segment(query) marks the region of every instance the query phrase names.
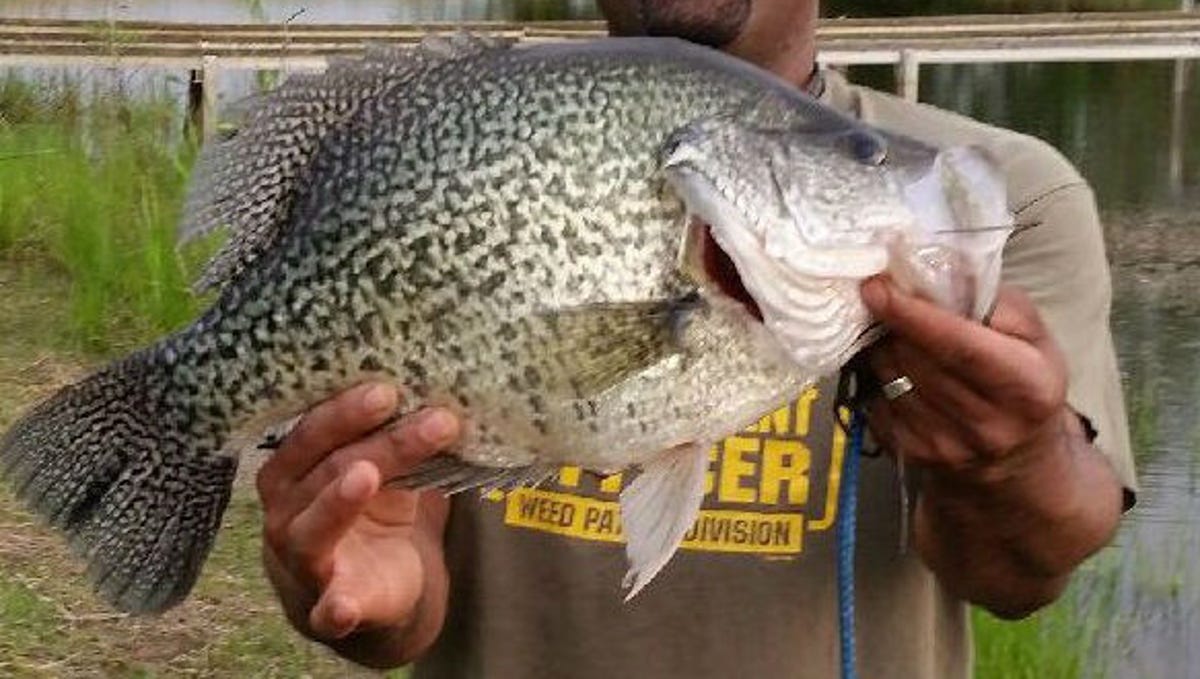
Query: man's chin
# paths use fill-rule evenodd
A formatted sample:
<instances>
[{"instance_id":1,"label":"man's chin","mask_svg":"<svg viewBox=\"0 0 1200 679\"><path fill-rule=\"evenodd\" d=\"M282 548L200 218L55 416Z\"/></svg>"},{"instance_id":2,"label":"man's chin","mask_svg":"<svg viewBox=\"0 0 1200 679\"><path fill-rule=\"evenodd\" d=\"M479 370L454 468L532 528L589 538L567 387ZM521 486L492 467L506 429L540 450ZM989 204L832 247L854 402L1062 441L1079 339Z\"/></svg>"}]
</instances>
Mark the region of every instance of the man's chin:
<instances>
[{"instance_id":1,"label":"man's chin","mask_svg":"<svg viewBox=\"0 0 1200 679\"><path fill-rule=\"evenodd\" d=\"M753 0L602 0L601 6L609 20L610 28L614 35L641 35L677 37L715 48L722 48L735 40L744 29L750 15Z\"/></svg>"}]
</instances>

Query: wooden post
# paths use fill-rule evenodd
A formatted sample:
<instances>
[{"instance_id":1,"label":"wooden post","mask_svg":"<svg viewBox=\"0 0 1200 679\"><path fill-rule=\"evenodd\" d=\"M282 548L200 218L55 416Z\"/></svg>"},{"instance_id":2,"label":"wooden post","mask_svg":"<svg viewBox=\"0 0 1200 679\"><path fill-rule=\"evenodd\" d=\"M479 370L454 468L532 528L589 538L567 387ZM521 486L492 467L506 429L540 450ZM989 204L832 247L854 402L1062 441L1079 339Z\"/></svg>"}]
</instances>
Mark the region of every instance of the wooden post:
<instances>
[{"instance_id":1,"label":"wooden post","mask_svg":"<svg viewBox=\"0 0 1200 679\"><path fill-rule=\"evenodd\" d=\"M1169 185L1172 195L1179 195L1183 193L1184 180L1186 137L1188 132L1186 111L1187 103L1187 92L1189 84L1191 63L1186 60L1176 60L1174 68L1174 75L1172 93L1172 108L1169 157Z\"/></svg>"},{"instance_id":2,"label":"wooden post","mask_svg":"<svg viewBox=\"0 0 1200 679\"><path fill-rule=\"evenodd\" d=\"M1184 185L1185 145L1187 130L1185 111L1191 64L1188 60L1180 59L1175 61L1172 94L1172 114L1170 138L1168 181L1171 194L1177 196L1182 194ZM1181 12L1189 12L1195 10L1195 0L1181 0Z\"/></svg>"},{"instance_id":3,"label":"wooden post","mask_svg":"<svg viewBox=\"0 0 1200 679\"><path fill-rule=\"evenodd\" d=\"M201 69L190 69L187 106L187 128L190 134L195 135L202 141L208 141L215 134L217 127L217 97L219 89L219 71L216 57L212 55L202 56Z\"/></svg>"},{"instance_id":4,"label":"wooden post","mask_svg":"<svg viewBox=\"0 0 1200 679\"><path fill-rule=\"evenodd\" d=\"M919 100L920 61L917 55L908 49L900 54L900 60L896 66L896 93L907 100L915 102Z\"/></svg>"},{"instance_id":5,"label":"wooden post","mask_svg":"<svg viewBox=\"0 0 1200 679\"><path fill-rule=\"evenodd\" d=\"M217 100L219 89L219 68L217 64L217 57L213 55L204 55L202 63L202 88L201 123L202 137L205 142L213 138L217 129Z\"/></svg>"},{"instance_id":6,"label":"wooden post","mask_svg":"<svg viewBox=\"0 0 1200 679\"><path fill-rule=\"evenodd\" d=\"M189 75L187 97L187 116L185 122L185 132L189 137L199 140L203 137L203 74L201 70L192 68L188 71Z\"/></svg>"}]
</instances>

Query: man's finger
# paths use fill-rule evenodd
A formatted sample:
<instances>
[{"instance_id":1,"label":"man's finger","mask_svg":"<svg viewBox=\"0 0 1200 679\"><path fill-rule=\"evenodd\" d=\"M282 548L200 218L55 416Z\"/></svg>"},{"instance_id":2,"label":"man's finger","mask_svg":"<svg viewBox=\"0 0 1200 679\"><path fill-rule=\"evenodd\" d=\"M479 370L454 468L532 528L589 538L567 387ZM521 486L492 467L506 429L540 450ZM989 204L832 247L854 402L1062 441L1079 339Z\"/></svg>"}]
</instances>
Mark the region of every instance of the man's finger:
<instances>
[{"instance_id":1,"label":"man's finger","mask_svg":"<svg viewBox=\"0 0 1200 679\"><path fill-rule=\"evenodd\" d=\"M461 432L461 424L457 418L448 410L433 408L404 417L389 426L341 448L318 463L307 476L292 487L286 497L278 499L288 507L284 511L298 512L304 509L322 489L339 477L343 476L350 467L360 462L369 462L377 471L384 484L412 470L423 460L436 454L454 442Z\"/></svg>"},{"instance_id":2,"label":"man's finger","mask_svg":"<svg viewBox=\"0 0 1200 679\"><path fill-rule=\"evenodd\" d=\"M996 408L955 373L946 369L908 340L898 337L890 340L876 353L872 352L872 365L880 378L890 374L907 376L929 404L945 416L958 420L976 422L996 415Z\"/></svg>"},{"instance_id":3,"label":"man's finger","mask_svg":"<svg viewBox=\"0 0 1200 679\"><path fill-rule=\"evenodd\" d=\"M310 613L309 623L314 632L325 639L340 639L360 629L367 629L381 625L400 628L410 623L425 585L420 570L411 563L388 563L389 568L396 569L390 577L340 575L334 579Z\"/></svg>"},{"instance_id":4,"label":"man's finger","mask_svg":"<svg viewBox=\"0 0 1200 679\"><path fill-rule=\"evenodd\" d=\"M313 608L310 614L309 623L310 627L318 637L329 640L341 639L355 631L361 623L363 618L362 607L356 598L340 594L333 596L326 593Z\"/></svg>"},{"instance_id":5,"label":"man's finger","mask_svg":"<svg viewBox=\"0 0 1200 679\"><path fill-rule=\"evenodd\" d=\"M292 569L310 577L320 586L331 577L334 551L346 533L354 524L380 487L380 474L374 466L366 462L359 462L347 470L346 474L326 486L312 503L297 515L287 529L285 558L291 561Z\"/></svg>"},{"instance_id":6,"label":"man's finger","mask_svg":"<svg viewBox=\"0 0 1200 679\"><path fill-rule=\"evenodd\" d=\"M379 568L357 567L339 568L317 602L309 613L309 624L316 634L326 639L340 639L358 630L374 628L402 628L411 622L425 587L424 572L417 549L402 549L382 555Z\"/></svg>"},{"instance_id":7,"label":"man's finger","mask_svg":"<svg viewBox=\"0 0 1200 679\"><path fill-rule=\"evenodd\" d=\"M1040 344L1048 338L1049 332L1034 304L1027 294L1017 288L1009 287L1002 287L995 307L988 321L988 327L1009 336L1023 339L1032 344Z\"/></svg>"},{"instance_id":8,"label":"man's finger","mask_svg":"<svg viewBox=\"0 0 1200 679\"><path fill-rule=\"evenodd\" d=\"M960 317L925 300L902 292L884 278L876 277L865 282L862 287L862 297L872 315L895 333L909 340L938 362L977 388L991 390L1012 381L1012 376L1019 373L1023 365L1036 364L1041 360L1040 350L1026 341L1009 336L970 320ZM998 307L997 316L1006 317L1007 312Z\"/></svg>"},{"instance_id":9,"label":"man's finger","mask_svg":"<svg viewBox=\"0 0 1200 679\"><path fill-rule=\"evenodd\" d=\"M875 398L868 410L868 423L875 439L885 452L894 457L913 461L917 461L916 451L923 450L924 446L909 426L899 418L891 403L882 398Z\"/></svg>"},{"instance_id":10,"label":"man's finger","mask_svg":"<svg viewBox=\"0 0 1200 679\"><path fill-rule=\"evenodd\" d=\"M394 388L384 384L370 383L352 388L314 407L285 438L280 447L264 464L258 475L258 488L264 504L271 504L279 494L286 494L286 488L302 478L334 449L358 439L381 425L395 412L398 402L398 394Z\"/></svg>"},{"instance_id":11,"label":"man's finger","mask_svg":"<svg viewBox=\"0 0 1200 679\"><path fill-rule=\"evenodd\" d=\"M890 447L891 452L920 464L945 464L956 465L967 461L972 455L962 444L965 426L959 418L947 417L935 408L923 397L921 388L918 384L913 390L890 400L880 397L873 401L869 410L869 422L878 439ZM880 378L886 381L900 376L897 367L890 362L890 354L885 354L883 359L872 357Z\"/></svg>"}]
</instances>

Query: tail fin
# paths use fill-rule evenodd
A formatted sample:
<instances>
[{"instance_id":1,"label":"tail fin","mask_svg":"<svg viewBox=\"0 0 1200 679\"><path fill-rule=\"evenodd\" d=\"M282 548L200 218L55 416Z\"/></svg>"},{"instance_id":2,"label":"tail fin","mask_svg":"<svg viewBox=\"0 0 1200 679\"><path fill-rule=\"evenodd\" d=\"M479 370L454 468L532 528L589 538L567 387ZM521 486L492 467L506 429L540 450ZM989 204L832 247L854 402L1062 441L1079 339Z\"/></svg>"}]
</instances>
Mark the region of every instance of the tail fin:
<instances>
[{"instance_id":1,"label":"tail fin","mask_svg":"<svg viewBox=\"0 0 1200 679\"><path fill-rule=\"evenodd\" d=\"M188 437L190 414L184 409L171 407L160 368L162 364L150 350L137 353L72 386L67 387L20 419L0 443L0 467L27 505L69 536L72 548L87 561L87 573L97 592L118 609L141 613L161 611L181 601L190 590L209 551L229 497L237 460L194 448Z\"/></svg>"}]
</instances>

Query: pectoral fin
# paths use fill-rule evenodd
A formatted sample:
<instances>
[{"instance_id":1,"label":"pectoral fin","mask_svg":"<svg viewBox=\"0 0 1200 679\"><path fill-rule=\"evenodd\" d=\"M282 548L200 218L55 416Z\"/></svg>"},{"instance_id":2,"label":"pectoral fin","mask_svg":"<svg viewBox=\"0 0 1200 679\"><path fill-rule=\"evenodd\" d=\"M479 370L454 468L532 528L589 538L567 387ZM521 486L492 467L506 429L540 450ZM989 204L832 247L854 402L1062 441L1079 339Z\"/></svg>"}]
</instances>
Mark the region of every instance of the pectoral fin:
<instances>
[{"instance_id":1,"label":"pectoral fin","mask_svg":"<svg viewBox=\"0 0 1200 679\"><path fill-rule=\"evenodd\" d=\"M669 561L696 520L704 495L704 483L709 461L707 445L688 444L665 452L644 466L641 473L621 494L620 503L629 569L622 585L629 588L625 601L629 601L645 587Z\"/></svg>"},{"instance_id":2,"label":"pectoral fin","mask_svg":"<svg viewBox=\"0 0 1200 679\"><path fill-rule=\"evenodd\" d=\"M702 303L698 294L694 292L676 299L591 305L544 313L541 317L549 326L555 344L550 348L581 397L592 396L680 351L679 339L691 314Z\"/></svg>"}]
</instances>

